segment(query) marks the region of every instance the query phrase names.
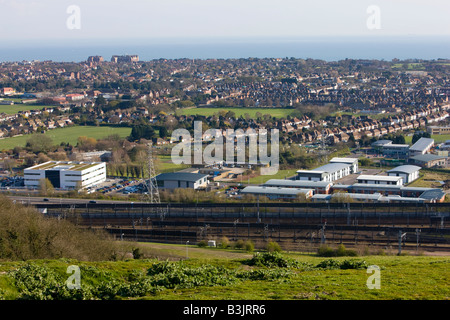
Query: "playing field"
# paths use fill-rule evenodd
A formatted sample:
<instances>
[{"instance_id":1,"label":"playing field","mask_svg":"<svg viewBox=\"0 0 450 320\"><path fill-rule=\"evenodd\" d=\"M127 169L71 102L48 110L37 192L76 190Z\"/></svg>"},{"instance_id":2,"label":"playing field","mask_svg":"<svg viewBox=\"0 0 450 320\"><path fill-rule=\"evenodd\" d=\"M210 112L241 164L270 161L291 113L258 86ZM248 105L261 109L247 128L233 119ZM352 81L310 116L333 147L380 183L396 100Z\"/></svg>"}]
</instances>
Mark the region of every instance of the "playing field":
<instances>
[{"instance_id":1,"label":"playing field","mask_svg":"<svg viewBox=\"0 0 450 320\"><path fill-rule=\"evenodd\" d=\"M183 115L190 115L211 116L217 114L222 111L226 112L230 111L234 112L237 117L244 116L247 114L254 119L256 117L256 113L260 113L263 115L268 114L272 117L280 118L289 116L299 111L294 109L280 108L248 108L244 107L222 108L207 107L205 108L188 108L177 111Z\"/></svg>"},{"instance_id":2,"label":"playing field","mask_svg":"<svg viewBox=\"0 0 450 320\"><path fill-rule=\"evenodd\" d=\"M48 130L45 134L52 139L54 144L60 144L61 142L68 143L76 146L78 137L83 136L91 137L97 139L106 137L117 133L122 138L127 137L131 132L131 128L126 127L86 126L73 126L71 127ZM25 147L27 141L33 135L24 135L15 137L0 139L0 150L9 150L17 146Z\"/></svg>"},{"instance_id":3,"label":"playing field","mask_svg":"<svg viewBox=\"0 0 450 320\"><path fill-rule=\"evenodd\" d=\"M0 105L0 113L4 113L9 115L18 113L20 111L37 110L41 110L44 108L51 108L51 106L41 105L37 105L19 104L15 104L13 105Z\"/></svg>"}]
</instances>

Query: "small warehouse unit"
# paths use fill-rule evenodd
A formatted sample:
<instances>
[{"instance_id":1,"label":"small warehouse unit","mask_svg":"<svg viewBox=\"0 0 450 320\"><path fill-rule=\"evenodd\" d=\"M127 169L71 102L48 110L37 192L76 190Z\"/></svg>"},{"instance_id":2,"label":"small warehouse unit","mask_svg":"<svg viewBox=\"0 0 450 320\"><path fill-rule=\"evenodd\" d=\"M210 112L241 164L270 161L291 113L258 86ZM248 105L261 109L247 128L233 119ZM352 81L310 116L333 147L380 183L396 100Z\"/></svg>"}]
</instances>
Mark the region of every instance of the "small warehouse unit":
<instances>
[{"instance_id":1,"label":"small warehouse unit","mask_svg":"<svg viewBox=\"0 0 450 320\"><path fill-rule=\"evenodd\" d=\"M183 172L175 172L173 173L167 173L159 174L156 178L157 183L159 188L166 189L189 188L197 189L206 188L208 181L208 175L206 174L195 173Z\"/></svg>"},{"instance_id":2,"label":"small warehouse unit","mask_svg":"<svg viewBox=\"0 0 450 320\"><path fill-rule=\"evenodd\" d=\"M308 200L310 198L313 196L313 189L282 188L276 187L254 186L247 186L239 192L244 195L247 194L258 196L258 195L265 196L272 200L282 199L285 200L289 200L296 199L300 194L304 194Z\"/></svg>"},{"instance_id":3,"label":"small warehouse unit","mask_svg":"<svg viewBox=\"0 0 450 320\"><path fill-rule=\"evenodd\" d=\"M387 172L388 176L393 176L402 177L405 184L409 183L419 178L419 172L421 168L421 167L413 165L402 165L388 171Z\"/></svg>"},{"instance_id":4,"label":"small warehouse unit","mask_svg":"<svg viewBox=\"0 0 450 320\"><path fill-rule=\"evenodd\" d=\"M431 149L434 145L434 139L428 138L424 138L422 137L414 144L409 148L409 156L411 157L419 155L421 155L429 153Z\"/></svg>"},{"instance_id":5,"label":"small warehouse unit","mask_svg":"<svg viewBox=\"0 0 450 320\"><path fill-rule=\"evenodd\" d=\"M313 181L293 180L275 179L271 179L264 183L263 186L270 187L294 188L303 189L313 189L315 194L328 194L332 186L332 183L323 181Z\"/></svg>"},{"instance_id":6,"label":"small warehouse unit","mask_svg":"<svg viewBox=\"0 0 450 320\"><path fill-rule=\"evenodd\" d=\"M371 184L390 185L403 185L403 177L397 176L391 176L371 175L361 175L357 177L357 181L358 183L367 184Z\"/></svg>"}]
</instances>

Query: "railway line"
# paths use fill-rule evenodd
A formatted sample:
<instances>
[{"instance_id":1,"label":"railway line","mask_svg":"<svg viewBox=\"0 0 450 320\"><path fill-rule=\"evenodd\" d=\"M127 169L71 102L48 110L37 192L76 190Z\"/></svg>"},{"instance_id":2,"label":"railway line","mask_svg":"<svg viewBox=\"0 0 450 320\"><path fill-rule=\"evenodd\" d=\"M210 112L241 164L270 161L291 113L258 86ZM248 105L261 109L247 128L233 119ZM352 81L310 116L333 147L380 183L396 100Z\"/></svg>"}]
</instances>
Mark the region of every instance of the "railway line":
<instances>
[{"instance_id":1,"label":"railway line","mask_svg":"<svg viewBox=\"0 0 450 320\"><path fill-rule=\"evenodd\" d=\"M37 208L46 215L70 220L80 226L88 228L102 228L119 239L128 239L138 241L153 241L184 244L188 241L195 243L201 240L215 239L219 241L223 236L233 240L252 240L258 247L270 240L276 241L285 249L317 250L317 247L324 243L332 246L341 243L348 247L369 247L375 249L397 248L399 244L399 233L404 235L401 241L401 246L406 249L414 249L450 252L450 230L448 223L450 216L450 205L446 203L424 204L411 205L397 204L382 205L378 204L284 204L277 203L255 204L162 204L164 215L157 212L155 204L135 203L79 203L67 204L36 204Z\"/></svg>"}]
</instances>

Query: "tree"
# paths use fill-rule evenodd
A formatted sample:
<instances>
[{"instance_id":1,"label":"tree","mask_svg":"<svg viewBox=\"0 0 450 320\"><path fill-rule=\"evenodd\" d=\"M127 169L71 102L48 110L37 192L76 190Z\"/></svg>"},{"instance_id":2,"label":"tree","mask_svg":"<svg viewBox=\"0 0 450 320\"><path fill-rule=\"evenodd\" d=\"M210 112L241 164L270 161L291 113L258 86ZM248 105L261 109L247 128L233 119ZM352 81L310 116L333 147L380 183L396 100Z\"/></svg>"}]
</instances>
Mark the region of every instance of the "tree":
<instances>
[{"instance_id":1,"label":"tree","mask_svg":"<svg viewBox=\"0 0 450 320\"><path fill-rule=\"evenodd\" d=\"M33 134L30 139L28 139L26 143L26 147L34 153L36 153L36 154L41 152L46 153L51 150L53 146L53 142L52 139L44 134Z\"/></svg>"},{"instance_id":2,"label":"tree","mask_svg":"<svg viewBox=\"0 0 450 320\"><path fill-rule=\"evenodd\" d=\"M42 196L46 196L51 195L54 193L54 188L52 184L48 178L42 178L41 180L40 178L39 187L40 193Z\"/></svg>"},{"instance_id":3,"label":"tree","mask_svg":"<svg viewBox=\"0 0 450 320\"><path fill-rule=\"evenodd\" d=\"M164 139L165 138L168 136L168 131L166 127L164 126L162 127L160 127L159 132L159 134L160 138Z\"/></svg>"}]
</instances>

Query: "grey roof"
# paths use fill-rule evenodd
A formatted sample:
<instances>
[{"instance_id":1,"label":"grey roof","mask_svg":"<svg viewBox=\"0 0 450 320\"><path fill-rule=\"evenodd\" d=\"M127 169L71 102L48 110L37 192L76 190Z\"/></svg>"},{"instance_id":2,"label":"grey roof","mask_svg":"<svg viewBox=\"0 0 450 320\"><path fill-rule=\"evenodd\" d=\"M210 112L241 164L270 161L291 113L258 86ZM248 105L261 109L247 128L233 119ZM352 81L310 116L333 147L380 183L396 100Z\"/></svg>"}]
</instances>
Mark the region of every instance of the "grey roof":
<instances>
[{"instance_id":1,"label":"grey roof","mask_svg":"<svg viewBox=\"0 0 450 320\"><path fill-rule=\"evenodd\" d=\"M311 171L321 171L329 173L333 173L345 168L347 168L351 165L350 164L342 163L329 163L317 168Z\"/></svg>"},{"instance_id":2,"label":"grey roof","mask_svg":"<svg viewBox=\"0 0 450 320\"><path fill-rule=\"evenodd\" d=\"M374 142L370 145L375 146L382 146L390 144L392 144L392 140L379 140Z\"/></svg>"},{"instance_id":3,"label":"grey roof","mask_svg":"<svg viewBox=\"0 0 450 320\"><path fill-rule=\"evenodd\" d=\"M421 168L421 167L413 165L402 165L387 171L387 173L396 173L398 172L403 173L407 173L409 174L420 170Z\"/></svg>"},{"instance_id":4,"label":"grey roof","mask_svg":"<svg viewBox=\"0 0 450 320\"><path fill-rule=\"evenodd\" d=\"M165 173L159 174L156 178L156 180L165 181L163 180L170 181L182 181L195 182L203 178L208 177L208 175L206 174L193 173L185 172L176 172L172 173Z\"/></svg>"},{"instance_id":5,"label":"grey roof","mask_svg":"<svg viewBox=\"0 0 450 320\"><path fill-rule=\"evenodd\" d=\"M429 147L431 145L429 144L434 144L434 139L421 137L415 144L413 144L410 148L410 150L418 151L422 151Z\"/></svg>"},{"instance_id":6,"label":"grey roof","mask_svg":"<svg viewBox=\"0 0 450 320\"><path fill-rule=\"evenodd\" d=\"M269 180L263 184L264 186L281 187L288 187L309 188L325 188L333 183L322 181L315 181L295 180L273 179L271 179Z\"/></svg>"},{"instance_id":7,"label":"grey roof","mask_svg":"<svg viewBox=\"0 0 450 320\"><path fill-rule=\"evenodd\" d=\"M300 193L307 193L314 190L310 189L286 188L270 187L258 186L248 186L246 187L239 192L244 193L261 194L282 195L296 195Z\"/></svg>"},{"instance_id":8,"label":"grey roof","mask_svg":"<svg viewBox=\"0 0 450 320\"><path fill-rule=\"evenodd\" d=\"M396 185L378 184L370 184L360 183L356 183L352 185L353 188L357 188L376 189L397 189L399 190L403 187L400 185Z\"/></svg>"},{"instance_id":9,"label":"grey roof","mask_svg":"<svg viewBox=\"0 0 450 320\"><path fill-rule=\"evenodd\" d=\"M431 189L433 190L428 190L421 194L419 198L430 200L440 199L444 197L446 193L440 189Z\"/></svg>"},{"instance_id":10,"label":"grey roof","mask_svg":"<svg viewBox=\"0 0 450 320\"><path fill-rule=\"evenodd\" d=\"M447 157L443 156L440 156L432 154L423 154L421 155L417 155L410 158L414 160L414 161L425 162L427 162L441 159L445 159Z\"/></svg>"}]
</instances>

